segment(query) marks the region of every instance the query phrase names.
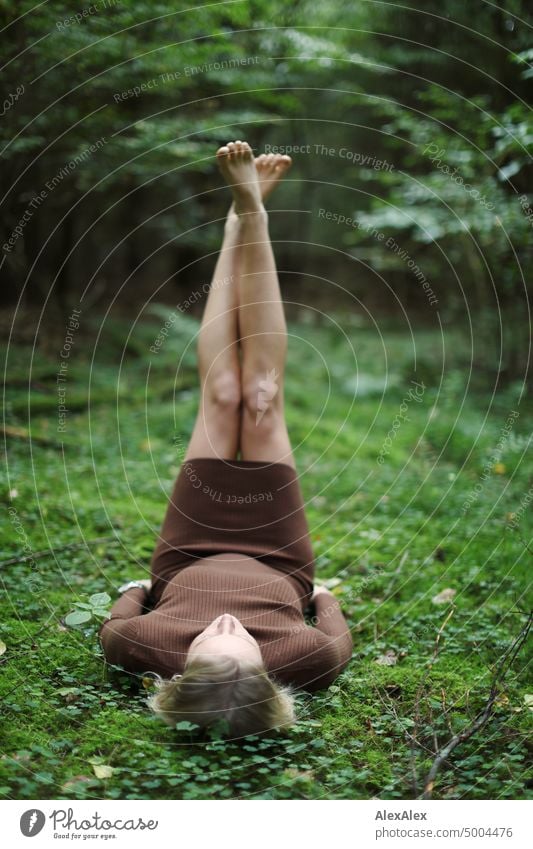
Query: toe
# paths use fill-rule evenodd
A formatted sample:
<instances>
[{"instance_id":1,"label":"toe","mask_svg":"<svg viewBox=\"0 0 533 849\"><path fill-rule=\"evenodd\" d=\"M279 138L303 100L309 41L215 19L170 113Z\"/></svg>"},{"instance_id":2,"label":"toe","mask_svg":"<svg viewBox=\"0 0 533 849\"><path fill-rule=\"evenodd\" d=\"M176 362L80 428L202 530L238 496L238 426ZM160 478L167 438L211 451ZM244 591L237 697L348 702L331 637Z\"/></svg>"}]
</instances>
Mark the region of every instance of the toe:
<instances>
[{"instance_id":1,"label":"toe","mask_svg":"<svg viewBox=\"0 0 533 849\"><path fill-rule=\"evenodd\" d=\"M222 157L226 156L229 152L229 150L227 146L221 146L217 151L217 157Z\"/></svg>"}]
</instances>

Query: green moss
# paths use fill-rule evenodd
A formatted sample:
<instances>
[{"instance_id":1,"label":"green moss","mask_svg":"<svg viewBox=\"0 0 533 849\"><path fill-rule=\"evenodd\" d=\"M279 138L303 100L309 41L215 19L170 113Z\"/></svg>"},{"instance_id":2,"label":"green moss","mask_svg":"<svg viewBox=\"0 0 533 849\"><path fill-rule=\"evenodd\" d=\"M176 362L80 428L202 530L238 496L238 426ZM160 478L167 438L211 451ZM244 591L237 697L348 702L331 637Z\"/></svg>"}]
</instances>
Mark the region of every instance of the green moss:
<instances>
[{"instance_id":1,"label":"green moss","mask_svg":"<svg viewBox=\"0 0 533 849\"><path fill-rule=\"evenodd\" d=\"M391 332L395 379L381 392L368 391L353 399L354 368L343 347L328 330L306 326L293 329L320 350L331 371L313 361L306 346L297 346L291 355L287 384L287 420L299 468L320 579L340 578L336 591L354 631L354 660L327 692L297 697L301 721L290 734L233 743L169 731L149 715L135 679L106 671L93 624L85 632L64 630L62 620L76 601L107 590L114 598L117 582L145 571L180 459L176 433L185 445L194 421L197 390L168 395L171 379L166 362L150 384L148 405L144 398L147 365L139 354L121 369L121 386L133 388L107 403L118 376L111 352L97 367L98 405L68 416L65 453L19 439L9 443L9 477L1 497L14 507L34 553L53 546L54 555L2 568L6 595L0 637L6 644L0 688L3 727L9 732L0 761L1 794L13 798L398 798L415 796L429 767L432 747L466 725L483 705L489 689L491 669L520 628L524 610L532 606L527 596L530 561L518 535L506 527L531 483L523 454L528 414L523 410L503 448L500 468L481 478L515 399L501 397L486 419L487 399L479 396L457 401L460 384L456 368L438 392L428 366L424 372L428 385L421 403L412 403L381 464L376 461L408 390L412 372L410 339ZM526 654L522 652L500 695L494 717L484 731L459 748L436 780L435 798L510 798L527 795L524 738L531 713L524 702ZM381 343L365 328L348 331L358 354L358 370L377 381L383 368ZM36 394L31 421L34 432L55 438L57 424L50 408ZM437 660L430 665L437 635L450 609L431 600L446 587L456 590L455 607L442 632ZM5 524L1 559L17 557L24 542L13 523ZM8 417L13 426L28 426L17 385ZM76 369L76 392L87 397L88 365ZM93 773L94 758L114 768L112 778L100 781ZM424 332L419 344L431 366L432 336ZM531 518L522 512L519 532L527 539ZM388 652L394 652L394 666L375 663ZM52 363L39 362L41 378L53 373ZM85 538L83 548L61 548ZM7 492L15 487L19 494L10 502Z\"/></svg>"}]
</instances>

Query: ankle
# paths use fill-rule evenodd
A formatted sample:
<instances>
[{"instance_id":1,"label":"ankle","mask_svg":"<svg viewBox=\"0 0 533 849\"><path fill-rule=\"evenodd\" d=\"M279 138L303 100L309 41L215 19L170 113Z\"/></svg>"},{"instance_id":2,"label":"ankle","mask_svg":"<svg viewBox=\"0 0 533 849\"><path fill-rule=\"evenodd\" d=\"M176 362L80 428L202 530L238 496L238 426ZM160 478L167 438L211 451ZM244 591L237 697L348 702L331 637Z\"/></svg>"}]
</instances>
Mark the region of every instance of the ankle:
<instances>
[{"instance_id":1,"label":"ankle","mask_svg":"<svg viewBox=\"0 0 533 849\"><path fill-rule=\"evenodd\" d=\"M268 214L263 205L261 203L257 209L244 211L236 213L241 229L264 228L268 226Z\"/></svg>"},{"instance_id":2,"label":"ankle","mask_svg":"<svg viewBox=\"0 0 533 849\"><path fill-rule=\"evenodd\" d=\"M240 215L247 213L253 213L264 209L262 202L261 197L257 183L243 184L233 187L233 207L236 213Z\"/></svg>"},{"instance_id":3,"label":"ankle","mask_svg":"<svg viewBox=\"0 0 533 849\"><path fill-rule=\"evenodd\" d=\"M233 203L227 214L224 227L226 232L231 232L239 228L239 217L235 210L234 204Z\"/></svg>"}]
</instances>

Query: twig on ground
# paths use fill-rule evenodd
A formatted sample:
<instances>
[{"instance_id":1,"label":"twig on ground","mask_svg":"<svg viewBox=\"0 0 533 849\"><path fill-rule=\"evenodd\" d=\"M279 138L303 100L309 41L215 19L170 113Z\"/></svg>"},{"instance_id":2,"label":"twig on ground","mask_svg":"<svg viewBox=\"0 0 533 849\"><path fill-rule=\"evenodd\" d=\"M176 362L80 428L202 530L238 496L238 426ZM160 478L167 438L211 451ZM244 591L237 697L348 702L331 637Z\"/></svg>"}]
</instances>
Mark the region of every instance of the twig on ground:
<instances>
[{"instance_id":1,"label":"twig on ground","mask_svg":"<svg viewBox=\"0 0 533 849\"><path fill-rule=\"evenodd\" d=\"M448 729L451 735L454 733L451 724L449 716L450 709L447 707L446 698L446 690L443 688L441 688L441 695L443 714L444 718L445 718Z\"/></svg>"},{"instance_id":2,"label":"twig on ground","mask_svg":"<svg viewBox=\"0 0 533 849\"><path fill-rule=\"evenodd\" d=\"M444 620L437 633L435 640L434 649L432 657L430 661L429 667L434 664L437 658L440 647L440 640L443 632L448 622L451 618L454 612L454 607L451 607L449 612Z\"/></svg>"},{"instance_id":3,"label":"twig on ground","mask_svg":"<svg viewBox=\"0 0 533 849\"><path fill-rule=\"evenodd\" d=\"M418 733L421 717L420 705L423 694L426 688L426 683L431 669L437 659L440 648L440 641L445 628L454 612L454 607L452 606L438 630L435 638L434 649L416 693L415 702L414 722L411 740L410 753L410 767L412 778L412 785L415 796L418 796L418 783L416 763L417 749L424 748L418 738Z\"/></svg>"},{"instance_id":4,"label":"twig on ground","mask_svg":"<svg viewBox=\"0 0 533 849\"><path fill-rule=\"evenodd\" d=\"M500 660L493 674L490 692L484 707L467 727L450 738L444 747L438 751L426 778L421 799L431 799L436 777L441 767L457 746L469 739L482 728L490 719L499 690L499 686L504 680L511 667L527 638L533 622L533 612L530 612L525 625Z\"/></svg>"},{"instance_id":5,"label":"twig on ground","mask_svg":"<svg viewBox=\"0 0 533 849\"><path fill-rule=\"evenodd\" d=\"M529 545L524 539L520 531L517 531L518 536L525 548L529 553L533 555L533 550Z\"/></svg>"},{"instance_id":6,"label":"twig on ground","mask_svg":"<svg viewBox=\"0 0 533 849\"><path fill-rule=\"evenodd\" d=\"M389 693L386 693L387 699L386 701L380 690L378 686L376 689L377 694L386 710L392 713L399 728L402 726L402 720L394 704L394 700ZM402 728L403 732L409 742L412 751L414 747L426 748L423 744L414 739L412 733L406 728ZM415 769L412 775L412 779L414 791L414 795L418 795L418 787L416 769ZM428 754L433 754L434 753L428 750ZM413 761L411 758L411 766L413 766Z\"/></svg>"},{"instance_id":7,"label":"twig on ground","mask_svg":"<svg viewBox=\"0 0 533 849\"><path fill-rule=\"evenodd\" d=\"M407 549L402 556L396 569L393 574L391 579L388 585L383 594L383 598L387 599L395 582L397 577L401 571L409 553Z\"/></svg>"},{"instance_id":8,"label":"twig on ground","mask_svg":"<svg viewBox=\"0 0 533 849\"><path fill-rule=\"evenodd\" d=\"M33 434L32 432L24 428L7 425L0 425L0 433L6 438L19 439L58 449L63 448L61 443L46 436Z\"/></svg>"},{"instance_id":9,"label":"twig on ground","mask_svg":"<svg viewBox=\"0 0 533 849\"><path fill-rule=\"evenodd\" d=\"M0 657L0 666L12 660L15 655L18 657L22 654L34 651L33 645L34 645L36 638L50 627L50 623L48 621L43 625L32 635L30 641L26 637L15 642L9 642L6 653ZM31 645L22 652L16 651L18 647L29 641Z\"/></svg>"},{"instance_id":10,"label":"twig on ground","mask_svg":"<svg viewBox=\"0 0 533 849\"><path fill-rule=\"evenodd\" d=\"M22 557L16 557L0 562L0 568L11 565L24 563L30 561L41 558L54 555L65 550L85 547L91 544L96 544L104 542L118 542L117 536L107 536L109 537L96 538L74 543L68 543L57 548L41 550Z\"/></svg>"}]
</instances>

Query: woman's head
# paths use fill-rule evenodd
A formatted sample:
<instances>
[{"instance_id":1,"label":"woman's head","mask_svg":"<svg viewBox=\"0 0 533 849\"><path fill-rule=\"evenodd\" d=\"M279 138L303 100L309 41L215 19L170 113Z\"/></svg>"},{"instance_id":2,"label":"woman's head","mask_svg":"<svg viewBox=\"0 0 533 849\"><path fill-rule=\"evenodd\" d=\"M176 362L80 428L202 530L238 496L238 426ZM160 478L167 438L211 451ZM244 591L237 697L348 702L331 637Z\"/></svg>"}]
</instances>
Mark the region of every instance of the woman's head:
<instances>
[{"instance_id":1,"label":"woman's head","mask_svg":"<svg viewBox=\"0 0 533 849\"><path fill-rule=\"evenodd\" d=\"M263 662L259 645L255 639L242 624L238 618L228 613L224 613L211 622L202 632L197 635L190 645L187 657L187 663L201 656L205 659L209 658L215 660L221 655L229 655L237 657L241 660L261 666Z\"/></svg>"},{"instance_id":2,"label":"woman's head","mask_svg":"<svg viewBox=\"0 0 533 849\"><path fill-rule=\"evenodd\" d=\"M176 677L169 681L160 680L156 682L156 692L149 700L150 707L163 721L172 726L184 719L205 728L220 719L227 720L229 733L236 737L289 726L295 721L293 697L289 688L278 685L270 679L262 663L258 663L240 656L219 654L215 657L199 655L190 659L182 676Z\"/></svg>"}]
</instances>

